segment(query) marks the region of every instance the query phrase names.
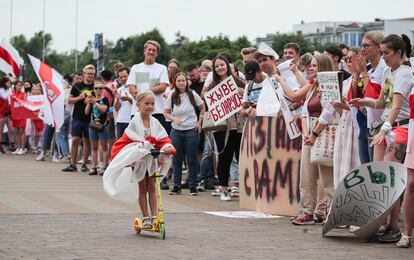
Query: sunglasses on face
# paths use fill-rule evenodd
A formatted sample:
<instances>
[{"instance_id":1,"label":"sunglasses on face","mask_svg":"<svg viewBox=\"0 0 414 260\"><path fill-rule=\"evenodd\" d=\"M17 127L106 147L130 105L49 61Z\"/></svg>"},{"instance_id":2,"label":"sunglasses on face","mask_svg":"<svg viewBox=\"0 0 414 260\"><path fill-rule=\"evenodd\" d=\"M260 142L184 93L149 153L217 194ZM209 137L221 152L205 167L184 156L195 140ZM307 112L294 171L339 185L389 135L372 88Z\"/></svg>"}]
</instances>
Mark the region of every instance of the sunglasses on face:
<instances>
[{"instance_id":1,"label":"sunglasses on face","mask_svg":"<svg viewBox=\"0 0 414 260\"><path fill-rule=\"evenodd\" d=\"M93 89L98 90L102 90L104 88L102 87L96 87Z\"/></svg>"}]
</instances>

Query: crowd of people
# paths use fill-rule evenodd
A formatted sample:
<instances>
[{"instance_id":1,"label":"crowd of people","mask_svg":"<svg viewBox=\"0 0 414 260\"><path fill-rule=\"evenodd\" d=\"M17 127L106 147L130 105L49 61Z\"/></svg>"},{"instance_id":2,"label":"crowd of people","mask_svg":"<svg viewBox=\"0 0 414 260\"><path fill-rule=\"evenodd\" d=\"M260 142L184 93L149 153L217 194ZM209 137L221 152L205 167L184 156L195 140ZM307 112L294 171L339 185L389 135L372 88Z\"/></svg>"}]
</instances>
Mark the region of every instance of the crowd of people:
<instances>
[{"instance_id":1,"label":"crowd of people","mask_svg":"<svg viewBox=\"0 0 414 260\"><path fill-rule=\"evenodd\" d=\"M122 139L132 120L137 117L145 121L143 125L148 125L148 113L159 122L169 137L175 150L171 171L172 187L168 185L166 177L161 185L163 189L171 189L169 195L180 195L183 188L189 188L189 194L195 196L201 191L210 190L224 202L238 196L238 164L241 139L246 116L256 116L256 107L262 88L273 85L269 79L274 78L283 90L284 95L294 116L300 120L302 132L302 149L300 171L300 187L301 207L297 216L291 219L294 225L324 223L334 191L346 174L363 163L379 161L392 161L404 163L408 170L408 182L402 203L397 203L388 217L387 223L378 230L377 239L382 242L398 242L397 247L410 247L414 214L414 120L414 96L414 61L410 59L411 45L407 36L391 34L385 37L378 32L369 32L364 35L360 48L349 48L344 45L331 45L326 47L323 53L306 53L302 55L300 45L291 42L284 46L282 58L266 44L261 44L259 48L247 47L241 50L245 73L240 72L229 54L222 52L211 60L206 59L200 65L191 63L184 72L178 60L172 58L166 66L155 61L162 48L157 41L149 40L144 44L144 61L129 68L120 63L114 64L113 71L105 70L97 73L93 65L84 66L83 71L66 77L65 102L65 121L59 132L39 119L15 120L10 112L10 98L24 99L31 95L42 95L41 85L5 77L0 80L0 140L5 141L0 146L0 152L5 153L5 143L14 155L22 155L28 152L39 153L36 160L43 161L49 153L55 162L69 163L63 172L78 172L77 164L81 163L81 171L94 175L103 175L110 161L112 147L116 141ZM229 76L233 77L243 104L242 110L227 119L227 131L202 131L203 119L208 115L203 95ZM325 127L333 123L337 124L332 166L311 162L311 148ZM317 72L342 71L343 83L341 102L321 103L321 91L317 78ZM293 88L281 75L277 65L286 61L291 61L289 67L295 78L298 88ZM398 221L401 205L404 213L404 230L402 235ZM183 181L183 171L187 171L187 179ZM151 221L146 209L147 224Z\"/></svg>"}]
</instances>

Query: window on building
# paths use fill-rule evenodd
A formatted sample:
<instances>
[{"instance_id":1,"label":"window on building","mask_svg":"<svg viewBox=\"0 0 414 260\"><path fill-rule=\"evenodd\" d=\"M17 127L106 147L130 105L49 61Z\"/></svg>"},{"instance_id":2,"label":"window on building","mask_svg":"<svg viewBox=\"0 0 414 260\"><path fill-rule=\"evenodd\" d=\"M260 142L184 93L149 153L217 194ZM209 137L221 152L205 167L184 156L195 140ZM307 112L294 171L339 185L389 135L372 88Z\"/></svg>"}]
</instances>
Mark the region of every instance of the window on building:
<instances>
[{"instance_id":1,"label":"window on building","mask_svg":"<svg viewBox=\"0 0 414 260\"><path fill-rule=\"evenodd\" d=\"M356 33L352 33L350 39L350 47L356 47L357 45L357 35Z\"/></svg>"}]
</instances>

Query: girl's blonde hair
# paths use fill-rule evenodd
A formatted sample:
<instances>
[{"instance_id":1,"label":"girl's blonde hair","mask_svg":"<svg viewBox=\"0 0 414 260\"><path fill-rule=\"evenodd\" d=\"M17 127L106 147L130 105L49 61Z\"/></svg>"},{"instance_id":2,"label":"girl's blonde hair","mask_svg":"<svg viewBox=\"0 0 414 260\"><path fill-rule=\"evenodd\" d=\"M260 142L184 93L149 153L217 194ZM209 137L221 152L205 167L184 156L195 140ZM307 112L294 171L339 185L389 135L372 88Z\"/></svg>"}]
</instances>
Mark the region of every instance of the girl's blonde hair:
<instances>
[{"instance_id":1,"label":"girl's blonde hair","mask_svg":"<svg viewBox=\"0 0 414 260\"><path fill-rule=\"evenodd\" d=\"M316 55L313 57L316 61L318 70L317 72L331 71L333 71L333 64L332 60L328 55L324 54L318 54L320 55ZM318 87L319 86L317 81L315 81L315 82L307 94L307 97L313 93Z\"/></svg>"},{"instance_id":2,"label":"girl's blonde hair","mask_svg":"<svg viewBox=\"0 0 414 260\"><path fill-rule=\"evenodd\" d=\"M142 101L147 98L150 97L154 98L155 100L155 96L153 92L149 90L146 90L141 92L137 95L136 99L137 105Z\"/></svg>"}]
</instances>

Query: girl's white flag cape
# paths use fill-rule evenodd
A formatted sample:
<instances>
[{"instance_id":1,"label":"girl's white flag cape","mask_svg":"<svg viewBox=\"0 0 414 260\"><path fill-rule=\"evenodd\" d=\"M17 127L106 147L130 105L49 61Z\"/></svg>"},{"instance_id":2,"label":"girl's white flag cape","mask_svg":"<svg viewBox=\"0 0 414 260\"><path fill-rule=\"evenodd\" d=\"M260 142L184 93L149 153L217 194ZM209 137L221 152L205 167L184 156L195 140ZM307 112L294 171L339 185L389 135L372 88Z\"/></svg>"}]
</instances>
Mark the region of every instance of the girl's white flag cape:
<instances>
[{"instance_id":1,"label":"girl's white flag cape","mask_svg":"<svg viewBox=\"0 0 414 260\"><path fill-rule=\"evenodd\" d=\"M146 172L151 176L155 173L155 162L149 150L157 148L162 150L169 146L172 146L167 134L162 126L157 119L150 117L150 125L151 137L144 138L144 128L141 117L139 112L137 112L122 136L114 145L111 154L112 160L106 170L103 177L103 186L105 193L114 199L127 203L136 203L138 199L138 182L144 179ZM161 154L159 157L162 162L161 169L161 175L166 176L171 163L171 155L165 155Z\"/></svg>"}]
</instances>

